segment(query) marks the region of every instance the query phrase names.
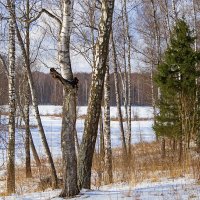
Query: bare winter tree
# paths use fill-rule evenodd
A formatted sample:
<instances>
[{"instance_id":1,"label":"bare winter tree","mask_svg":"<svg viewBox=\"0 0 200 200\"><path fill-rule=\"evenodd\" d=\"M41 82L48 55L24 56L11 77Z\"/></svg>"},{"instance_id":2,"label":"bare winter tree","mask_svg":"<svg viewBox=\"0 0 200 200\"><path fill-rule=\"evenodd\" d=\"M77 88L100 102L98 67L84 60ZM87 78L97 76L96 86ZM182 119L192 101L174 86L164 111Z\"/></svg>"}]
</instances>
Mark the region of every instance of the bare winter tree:
<instances>
[{"instance_id":1,"label":"bare winter tree","mask_svg":"<svg viewBox=\"0 0 200 200\"><path fill-rule=\"evenodd\" d=\"M6 184L7 182L7 194L10 194L15 193L15 114L16 110L15 93L15 26L12 17L9 21L9 59L8 74L9 80L8 78L9 88L9 116L8 129L9 133L8 148L8 152L7 150L8 155L7 166L7 179ZM14 1L9 1L8 3L8 7L14 6Z\"/></svg>"},{"instance_id":2,"label":"bare winter tree","mask_svg":"<svg viewBox=\"0 0 200 200\"><path fill-rule=\"evenodd\" d=\"M110 34L112 23L112 18L114 6L114 0L102 0L101 5L101 17L99 25L98 35L98 39L95 45L95 62L93 68L92 79L88 109L87 114L87 119L86 117L82 142L80 148L78 163L78 174L79 178L78 182L79 188L90 188L91 179L91 173L92 161L95 145L97 134L98 125L101 109L101 105L102 95L104 83L104 78L106 70L106 66L108 51L108 47Z\"/></svg>"},{"instance_id":3,"label":"bare winter tree","mask_svg":"<svg viewBox=\"0 0 200 200\"><path fill-rule=\"evenodd\" d=\"M72 27L73 17L72 19L73 13L73 1L64 0L62 3L62 24L59 41L59 53L58 51L59 58L59 62L61 69L61 75L51 68L51 73L53 77L58 79L62 83L64 88L63 103L62 131L61 134L62 141L61 146L62 146L63 168L63 185L62 190L60 196L63 197L71 197L77 195L79 191L77 184L77 161L75 147L76 122L76 110L78 81L77 78L73 78L73 75L71 67L70 52L70 39Z\"/></svg>"},{"instance_id":4,"label":"bare winter tree","mask_svg":"<svg viewBox=\"0 0 200 200\"><path fill-rule=\"evenodd\" d=\"M111 139L110 120L110 83L109 66L109 62L106 63L108 63L106 71L104 87L104 142L105 154L104 163L105 167L104 168L104 175L105 183L107 184L111 184L113 181L112 162L112 154Z\"/></svg>"},{"instance_id":5,"label":"bare winter tree","mask_svg":"<svg viewBox=\"0 0 200 200\"><path fill-rule=\"evenodd\" d=\"M28 80L30 88L32 99L33 106L35 111L35 114L38 125L39 130L44 148L46 152L47 157L51 168L52 182L52 186L53 188L57 188L57 177L55 168L52 156L50 151L42 124L39 112L38 105L35 88L34 89L34 84L30 66L30 40L29 35L26 34L25 43L22 37L22 35L19 29L15 12L15 8L14 3L8 0L8 5L10 5L8 8L12 19L15 25L16 33L19 43L22 53L24 59L25 65L27 72ZM37 18L30 19L29 16L30 13L26 13L26 17L25 15L26 21L26 29L28 29L30 28L30 24L36 20ZM30 6L29 3L29 1L27 0L27 5ZM30 9L26 10L29 11L29 10Z\"/></svg>"},{"instance_id":6,"label":"bare winter tree","mask_svg":"<svg viewBox=\"0 0 200 200\"><path fill-rule=\"evenodd\" d=\"M117 57L115 43L114 39L113 34L111 34L112 50L113 65L114 71L114 77L115 87L115 91L117 107L118 118L119 124L121 135L122 144L123 152L123 153L126 158L127 152L127 147L125 137L125 135L123 123L123 117L121 107L121 101L119 87L119 77L118 68Z\"/></svg>"},{"instance_id":7,"label":"bare winter tree","mask_svg":"<svg viewBox=\"0 0 200 200\"><path fill-rule=\"evenodd\" d=\"M129 157L131 154L131 139L132 135L131 130L131 122L132 118L131 107L131 91L132 93L131 86L131 38L129 24L129 15L127 11L127 2L128 1L124 0L123 7L124 11L125 25L125 34L126 42L128 47L127 48L127 60L128 64L127 81L127 99L128 115L127 124L128 142L127 140L128 147L128 151Z\"/></svg>"}]
</instances>

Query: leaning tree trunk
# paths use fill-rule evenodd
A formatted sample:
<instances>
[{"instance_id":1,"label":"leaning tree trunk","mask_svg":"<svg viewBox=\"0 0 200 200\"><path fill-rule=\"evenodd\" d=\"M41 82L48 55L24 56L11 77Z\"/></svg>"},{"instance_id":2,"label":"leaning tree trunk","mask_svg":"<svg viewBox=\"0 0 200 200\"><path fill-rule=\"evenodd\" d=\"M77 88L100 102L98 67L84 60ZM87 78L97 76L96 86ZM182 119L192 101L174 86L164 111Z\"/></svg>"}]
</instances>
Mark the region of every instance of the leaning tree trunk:
<instances>
[{"instance_id":1,"label":"leaning tree trunk","mask_svg":"<svg viewBox=\"0 0 200 200\"><path fill-rule=\"evenodd\" d=\"M8 144L8 148L7 155L8 153L7 168L7 181L6 179L7 187L7 194L10 194L15 193L15 114L16 110L15 99L15 34L14 23L12 19L10 19L9 22L9 72L8 76L9 76L8 82L9 92L9 114L8 131L9 135Z\"/></svg>"},{"instance_id":2,"label":"leaning tree trunk","mask_svg":"<svg viewBox=\"0 0 200 200\"><path fill-rule=\"evenodd\" d=\"M116 101L117 105L118 119L120 128L122 144L123 152L125 158L127 155L127 148L125 138L125 136L123 124L123 118L121 108L121 103L119 89L118 71L117 68L117 57L116 53L115 44L113 36L113 33L111 36L112 47L113 53L112 53L114 69L114 77L115 89Z\"/></svg>"},{"instance_id":3,"label":"leaning tree trunk","mask_svg":"<svg viewBox=\"0 0 200 200\"><path fill-rule=\"evenodd\" d=\"M20 98L18 93L16 93L16 101L19 108L21 117L23 120L25 124L25 127L26 125L29 129L29 136L30 144L34 159L36 163L36 165L39 169L41 167L41 163L36 149L34 143L31 132L30 127L30 126L26 124L25 114L23 110L22 106L20 102Z\"/></svg>"},{"instance_id":4,"label":"leaning tree trunk","mask_svg":"<svg viewBox=\"0 0 200 200\"><path fill-rule=\"evenodd\" d=\"M112 155L111 140L110 121L110 79L109 70L109 66L107 66L105 79L104 88L104 143L105 149L104 166L105 166L104 171L104 178L105 184L109 184L113 182L112 165Z\"/></svg>"},{"instance_id":5,"label":"leaning tree trunk","mask_svg":"<svg viewBox=\"0 0 200 200\"><path fill-rule=\"evenodd\" d=\"M36 162L36 166L39 167L41 166L41 163L37 152L35 147L34 142L32 138L32 133L31 135L30 126L29 128L30 138L30 142L31 148L35 162ZM22 106L20 102L20 98L18 93L14 93L16 94L16 103L18 106L20 111L20 115L24 122L25 124L25 116ZM9 79L7 67L6 63L2 56L0 54L0 58L2 62L5 72L5 73L7 77L7 79Z\"/></svg>"},{"instance_id":6,"label":"leaning tree trunk","mask_svg":"<svg viewBox=\"0 0 200 200\"><path fill-rule=\"evenodd\" d=\"M78 179L79 188L90 188L91 179L91 174L92 160L96 141L98 126L99 119L101 108L101 104L103 89L105 72L106 70L106 66L108 51L110 32L112 24L112 18L114 6L114 0L102 0L101 6L102 4L101 13L102 13L99 25L99 35L95 47L95 64L93 68L92 79L89 102L87 114L87 117L85 121L85 125L83 137L80 149L78 164L78 175L79 181Z\"/></svg>"},{"instance_id":7,"label":"leaning tree trunk","mask_svg":"<svg viewBox=\"0 0 200 200\"><path fill-rule=\"evenodd\" d=\"M36 95L36 91L35 91L33 79L31 71L29 65L26 65L28 74L28 78L31 94L32 98L32 102L35 113L35 115L37 122L39 131L42 141L44 148L46 152L47 158L50 165L51 170L52 184L52 188L55 189L58 187L57 178L57 176L55 166L53 160L48 143L46 137L42 123L41 118L39 112L39 110Z\"/></svg>"},{"instance_id":8,"label":"leaning tree trunk","mask_svg":"<svg viewBox=\"0 0 200 200\"><path fill-rule=\"evenodd\" d=\"M35 115L38 125L38 127L42 141L44 148L45 149L49 164L50 164L52 180L52 188L54 189L58 187L57 180L57 176L56 171L53 160L47 141L42 123L39 112L35 89L32 74L30 67L30 60L29 45L30 43L29 38L26 37L26 47L20 32L18 26L16 18L15 11L14 2L8 0L9 7L9 11L12 19L15 25L16 32L20 47L22 51L22 54L24 59L27 72L28 80L30 88L32 100L33 108L34 106ZM29 27L30 26L26 27L28 29Z\"/></svg>"}]
</instances>

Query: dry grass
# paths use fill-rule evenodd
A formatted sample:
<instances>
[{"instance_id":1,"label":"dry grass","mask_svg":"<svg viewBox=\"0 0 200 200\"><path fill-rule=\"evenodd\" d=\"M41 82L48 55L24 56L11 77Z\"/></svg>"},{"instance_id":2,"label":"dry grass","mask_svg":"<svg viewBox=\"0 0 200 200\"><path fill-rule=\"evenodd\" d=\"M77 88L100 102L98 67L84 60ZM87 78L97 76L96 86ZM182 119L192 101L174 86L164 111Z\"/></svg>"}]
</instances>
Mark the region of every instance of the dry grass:
<instances>
[{"instance_id":1,"label":"dry grass","mask_svg":"<svg viewBox=\"0 0 200 200\"><path fill-rule=\"evenodd\" d=\"M191 154L192 150L188 150L186 154L185 152L181 163L178 160L178 150L176 151L171 150L168 140L168 144L166 150L166 158L161 160L160 144L159 142L145 143L140 143L132 146L132 155L125 159L122 153L122 149L119 148L113 149L113 168L114 182L128 182L133 185L134 185L148 179L154 182L160 181L161 178L173 178L183 177L189 174L193 176L194 178L199 179L200 160L198 156L195 160ZM103 175L103 170L101 166L99 156L96 154L94 157L93 168L95 174L100 174L101 181L101 185L104 185L103 179L104 173ZM95 182L92 183L95 185Z\"/></svg>"},{"instance_id":2,"label":"dry grass","mask_svg":"<svg viewBox=\"0 0 200 200\"><path fill-rule=\"evenodd\" d=\"M20 165L16 167L16 189L16 193L20 195L26 193L37 192L44 191L49 188L51 188L51 171L48 162L46 158L41 158L40 160L42 164L40 168L37 168L34 162L32 164L32 178L26 178L25 171L25 167ZM62 172L62 168L61 159L59 158L55 160L55 164L57 172L58 177L60 177L61 177ZM62 184L62 180L59 178L58 181L59 186L60 188ZM6 196L6 194L7 193L4 192L0 193L0 196ZM7 180L3 180L4 182Z\"/></svg>"},{"instance_id":3,"label":"dry grass","mask_svg":"<svg viewBox=\"0 0 200 200\"><path fill-rule=\"evenodd\" d=\"M193 176L195 179L200 180L199 172L200 168L200 160L198 156L194 156L195 152L191 149L186 153L185 153L181 163L178 160L178 150L176 151L171 150L169 143L168 141L166 151L166 158L161 160L160 143L158 142L154 142L150 143L143 143L137 144L132 146L132 155L127 158L123 156L121 148L117 148L113 149L113 173L114 183L127 182L132 185L135 185L142 182L147 179L153 182L158 182L162 178L174 178L182 177L189 174ZM42 167L39 170L33 162L32 170L33 178L26 179L25 175L25 171L24 166L18 166L16 169L16 192L19 194L30 192L36 192L43 191L51 186L50 168L46 159L47 158L41 158ZM104 183L104 165L99 154L95 153L93 161L92 180L92 185L98 190ZM58 176L58 177L62 177L62 163L61 158L55 159L55 164ZM6 195L5 193L0 193L0 197ZM60 187L62 183L60 179Z\"/></svg>"}]
</instances>

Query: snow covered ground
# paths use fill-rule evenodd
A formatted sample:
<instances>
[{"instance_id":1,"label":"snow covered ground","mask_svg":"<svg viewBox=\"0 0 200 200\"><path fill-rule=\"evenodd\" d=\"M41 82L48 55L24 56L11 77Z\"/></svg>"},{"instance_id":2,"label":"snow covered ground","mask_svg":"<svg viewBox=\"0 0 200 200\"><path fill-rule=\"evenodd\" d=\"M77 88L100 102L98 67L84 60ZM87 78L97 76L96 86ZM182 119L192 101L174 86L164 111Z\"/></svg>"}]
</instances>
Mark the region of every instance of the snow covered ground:
<instances>
[{"instance_id":1,"label":"snow covered ground","mask_svg":"<svg viewBox=\"0 0 200 200\"><path fill-rule=\"evenodd\" d=\"M159 180L159 176L157 182L153 181L153 183L150 179L136 185L132 185L127 183L121 183L104 186L97 188L93 188L93 190L82 190L80 194L72 199L77 200L85 199L92 200L117 200L121 199L130 200L161 200L165 199L170 200L189 200L187 199L195 200L200 199L200 186L190 177L183 177L176 179L171 179L163 178ZM39 106L42 121L50 148L54 158L59 156L61 156L60 141L61 121L61 117L57 116L61 114L61 106ZM132 143L138 143L143 141L150 142L155 140L155 136L152 127L152 107L133 107L132 110L133 116L138 119L132 123ZM0 197L0 200L50 200L48 199L62 200L58 196L61 190L48 190L44 192L39 192L21 195L16 194L9 197ZM17 129L17 136L16 157L18 162L24 162L24 147L23 141L24 137L23 130ZM117 147L121 146L120 134L118 121L111 121L111 129L112 147ZM39 133L37 128L33 126L31 130L35 144L40 155L44 155L44 152ZM84 119L80 117L77 121L77 130L79 141L81 141L84 125ZM6 153L4 143L0 139L0 167L6 160ZM87 107L78 107L78 116L84 116L87 111ZM111 117L116 119L117 115L116 107L111 107ZM37 124L32 110L31 121L32 126ZM0 169L0 177L6 177L5 171ZM0 185L0 191L4 190L3 188L5 185ZM7 116L3 116L5 124L7 120ZM99 146L99 136L98 136L96 145ZM6 138L8 134L4 133L4 137ZM0 182L0 183L5 184L4 182Z\"/></svg>"},{"instance_id":2,"label":"snow covered ground","mask_svg":"<svg viewBox=\"0 0 200 200\"><path fill-rule=\"evenodd\" d=\"M100 187L99 190L93 189L95 190L82 190L80 194L76 197L72 198L72 200L79 200L83 199L92 200L118 200L122 199L127 200L200 200L200 186L196 184L193 179L186 177L188 178L168 179L164 179L159 182L154 182L146 181L135 186L130 185L125 183L114 184ZM59 200L63 199L58 197L60 190L56 190L54 191L49 191L37 193L26 194L21 196L16 194L12 196L8 197L4 197L0 198L0 200L47 200L52 199Z\"/></svg>"},{"instance_id":3,"label":"snow covered ground","mask_svg":"<svg viewBox=\"0 0 200 200\"><path fill-rule=\"evenodd\" d=\"M153 118L153 108L149 106L132 106L132 117L143 118L148 119ZM58 115L62 113L62 106L50 105L39 105L39 110L41 115ZM87 113L87 106L80 106L77 108L78 114L78 116L86 115ZM111 107L111 117L113 118L117 117L117 108L115 107ZM8 112L8 106L1 106L4 110ZM121 110L122 108L122 112L124 115L124 108L122 105ZM34 114L33 108L31 110L33 115L33 112Z\"/></svg>"},{"instance_id":4,"label":"snow covered ground","mask_svg":"<svg viewBox=\"0 0 200 200\"><path fill-rule=\"evenodd\" d=\"M54 158L61 156L60 140L61 124L61 118L53 115L60 115L62 110L60 106L47 106L39 106L42 122L50 148ZM152 125L153 121L151 120L152 116L152 107L132 107L133 116L136 116L143 119L143 121L133 121L132 126L132 143L138 143L143 141L148 142L154 141L155 139L154 131L152 129ZM16 158L19 162L23 162L25 158L24 157L24 146L23 142L24 138L23 130L17 130L17 139ZM111 121L111 131L112 147L117 147L121 146L119 123L118 121ZM31 130L34 142L38 151L41 155L45 155L45 154L38 129L33 127ZM79 142L81 142L84 125L84 119L77 119L77 131ZM6 153L4 145L0 143L0 167L6 160ZM78 116L84 116L87 112L87 107L78 107ZM36 125L36 120L32 109L30 121L32 125ZM117 112L116 107L111 107L111 117L117 117ZM96 145L99 146L99 137L98 135ZM127 123L124 123L125 128Z\"/></svg>"}]
</instances>

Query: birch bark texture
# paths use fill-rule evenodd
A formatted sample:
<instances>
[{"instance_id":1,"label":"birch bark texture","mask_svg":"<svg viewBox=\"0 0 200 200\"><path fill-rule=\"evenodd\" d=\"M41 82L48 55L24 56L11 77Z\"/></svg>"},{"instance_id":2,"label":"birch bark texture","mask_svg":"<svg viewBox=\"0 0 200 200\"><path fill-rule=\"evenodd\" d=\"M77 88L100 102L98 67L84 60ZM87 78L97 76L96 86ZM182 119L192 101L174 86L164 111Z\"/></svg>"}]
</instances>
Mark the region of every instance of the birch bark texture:
<instances>
[{"instance_id":1,"label":"birch bark texture","mask_svg":"<svg viewBox=\"0 0 200 200\"><path fill-rule=\"evenodd\" d=\"M8 195L14 193L15 193L15 115L16 111L15 92L15 32L14 23L12 19L9 19L9 51L8 55L9 57L8 74L9 100L9 114L8 131L9 137L8 141L8 145L7 158L8 158L7 163L7 177L6 184L7 193Z\"/></svg>"},{"instance_id":2,"label":"birch bark texture","mask_svg":"<svg viewBox=\"0 0 200 200\"><path fill-rule=\"evenodd\" d=\"M26 166L26 178L30 178L32 177L31 164L30 146L30 120L29 116L30 108L29 110L30 102L30 91L27 77L26 75L25 90L25 112L24 110L25 118L25 146L26 162L25 160Z\"/></svg>"},{"instance_id":3,"label":"birch bark texture","mask_svg":"<svg viewBox=\"0 0 200 200\"><path fill-rule=\"evenodd\" d=\"M110 81L109 66L107 65L106 73L105 77L104 90L104 146L105 150L104 163L104 178L105 184L110 184L113 182L112 165L112 156L111 139L110 120ZM107 62L108 64L110 63L108 62Z\"/></svg>"},{"instance_id":4,"label":"birch bark texture","mask_svg":"<svg viewBox=\"0 0 200 200\"><path fill-rule=\"evenodd\" d=\"M26 67L29 85L30 87L32 102L35 113L35 116L37 121L38 127L42 141L47 157L48 161L50 165L51 170L52 182L52 187L53 189L57 188L58 184L57 183L57 176L56 171L51 153L49 148L44 130L40 116L39 112L38 105L34 83L30 66L30 59L29 50L25 44L25 42L24 42L20 31L17 22L17 20L15 12L15 5L14 3L15 1L8 0L8 8L10 15L15 27L16 33L22 53L23 58L25 63L25 67ZM30 23L31 23L31 21L27 21ZM29 44L28 47L29 49Z\"/></svg>"},{"instance_id":5,"label":"birch bark texture","mask_svg":"<svg viewBox=\"0 0 200 200\"><path fill-rule=\"evenodd\" d=\"M30 144L34 159L35 159L36 164L39 169L41 165L41 164L38 154L36 150L32 136L30 129L30 125L29 127L26 123L24 109L23 111L22 105L20 101L20 97L18 93L16 91L15 95L16 93L16 103L18 106L20 112L20 116L23 120L25 124L25 127L26 125L29 129L30 143ZM0 59L3 65L4 71L6 75L7 79L9 79L8 74L8 69L7 64L5 60L1 54L0 55Z\"/></svg>"},{"instance_id":6,"label":"birch bark texture","mask_svg":"<svg viewBox=\"0 0 200 200\"><path fill-rule=\"evenodd\" d=\"M128 47L128 56L127 54L128 62L128 66L127 83L127 94L128 92L127 98L128 114L127 125L127 129L128 137L127 135L128 141L127 139L128 147L128 154L130 159L131 153L131 140L132 136L131 125L131 120L132 116L131 109L131 91L132 93L131 86L131 52L131 38L129 24L129 16L127 10L127 2L128 1L124 0L123 4L124 10L125 20L125 24L126 40Z\"/></svg>"},{"instance_id":7,"label":"birch bark texture","mask_svg":"<svg viewBox=\"0 0 200 200\"><path fill-rule=\"evenodd\" d=\"M101 5L101 16L100 20L98 33L98 37L97 41L95 45L95 58L92 75L92 81L91 85L89 102L88 106L87 117L85 121L84 131L83 136L82 142L80 146L80 150L78 162L78 182L79 188L90 188L91 178L91 174L92 160L96 141L98 126L99 119L101 110L101 102L103 94L104 79L106 70L106 66L108 51L110 33L112 25L112 19L114 7L114 0L102 0Z\"/></svg>"},{"instance_id":8,"label":"birch bark texture","mask_svg":"<svg viewBox=\"0 0 200 200\"><path fill-rule=\"evenodd\" d=\"M126 158L127 155L127 148L126 144L124 128L123 123L123 117L121 107L121 100L119 90L119 76L117 62L117 56L116 51L114 38L112 32L111 36L112 46L112 56L113 60L114 76L115 90L116 102L117 106L117 110L119 125L121 134L121 138L122 142L123 153Z\"/></svg>"},{"instance_id":9,"label":"birch bark texture","mask_svg":"<svg viewBox=\"0 0 200 200\"><path fill-rule=\"evenodd\" d=\"M76 122L76 115L77 93L77 86L73 86L69 84L63 84L64 87L63 104L62 129L61 136L62 141L61 142L63 162L63 185L62 190L60 196L63 197L71 197L77 195L79 191L77 184L77 160L75 146ZM70 52L70 39L72 27L73 17L73 5L74 1L64 0L62 5L63 5L62 25L60 34L59 47L59 52L58 56L61 69L61 74L62 78L59 80L63 83L61 80L63 78L69 81L73 81L73 75L71 67Z\"/></svg>"}]
</instances>

